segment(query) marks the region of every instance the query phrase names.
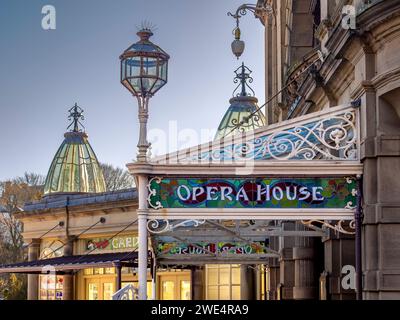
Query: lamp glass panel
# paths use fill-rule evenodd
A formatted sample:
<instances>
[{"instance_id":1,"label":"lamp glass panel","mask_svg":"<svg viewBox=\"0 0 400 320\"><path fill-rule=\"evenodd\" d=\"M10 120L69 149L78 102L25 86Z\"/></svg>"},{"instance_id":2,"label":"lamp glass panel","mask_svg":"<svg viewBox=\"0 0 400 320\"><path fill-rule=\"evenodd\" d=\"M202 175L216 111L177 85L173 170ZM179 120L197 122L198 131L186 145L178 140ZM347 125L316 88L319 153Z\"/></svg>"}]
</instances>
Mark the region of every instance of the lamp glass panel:
<instances>
[{"instance_id":1,"label":"lamp glass panel","mask_svg":"<svg viewBox=\"0 0 400 320\"><path fill-rule=\"evenodd\" d=\"M155 58L144 58L143 61L143 75L152 76L157 76L157 59Z\"/></svg>"},{"instance_id":2,"label":"lamp glass panel","mask_svg":"<svg viewBox=\"0 0 400 320\"><path fill-rule=\"evenodd\" d=\"M159 65L159 78L160 78L165 81L167 80L167 62L165 61L161 61Z\"/></svg>"}]
</instances>

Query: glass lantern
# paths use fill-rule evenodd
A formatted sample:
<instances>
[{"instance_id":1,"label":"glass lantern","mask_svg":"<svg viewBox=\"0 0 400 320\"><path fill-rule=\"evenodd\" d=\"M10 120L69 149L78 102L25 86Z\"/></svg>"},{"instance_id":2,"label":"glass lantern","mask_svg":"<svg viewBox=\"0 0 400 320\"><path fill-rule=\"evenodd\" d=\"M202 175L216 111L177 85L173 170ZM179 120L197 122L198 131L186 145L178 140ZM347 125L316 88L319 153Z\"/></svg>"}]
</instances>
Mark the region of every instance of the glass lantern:
<instances>
[{"instance_id":1,"label":"glass lantern","mask_svg":"<svg viewBox=\"0 0 400 320\"><path fill-rule=\"evenodd\" d=\"M121 82L134 96L141 97L150 97L152 96L167 83L168 65L169 56L166 52L156 45L152 43L149 39L153 34L150 29L143 29L137 33L140 39L138 42L132 45L120 56L121 64Z\"/></svg>"}]
</instances>

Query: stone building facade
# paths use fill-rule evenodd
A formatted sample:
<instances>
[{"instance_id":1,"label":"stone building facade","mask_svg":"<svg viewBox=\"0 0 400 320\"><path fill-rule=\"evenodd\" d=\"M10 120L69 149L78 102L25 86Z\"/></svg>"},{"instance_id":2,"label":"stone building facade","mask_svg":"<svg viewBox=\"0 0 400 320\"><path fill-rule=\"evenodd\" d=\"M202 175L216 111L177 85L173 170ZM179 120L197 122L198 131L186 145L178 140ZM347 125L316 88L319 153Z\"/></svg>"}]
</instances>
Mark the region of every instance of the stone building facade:
<instances>
[{"instance_id":1,"label":"stone building facade","mask_svg":"<svg viewBox=\"0 0 400 320\"><path fill-rule=\"evenodd\" d=\"M400 299L400 219L399 196L400 186L398 174L400 165L400 108L399 104L400 84L400 2L395 0L317 0L267 1L260 0L257 5L262 6L267 3L274 7L275 16L263 16L259 18L265 27L266 97L267 102L277 91L282 90L282 94L268 104L266 109L267 123L273 123L347 103L359 104L361 109L361 156L364 167L363 184L362 266L363 270L363 298L368 299ZM344 291L340 285L341 269L344 265L354 263L354 240L350 237L338 237L334 236L324 239L325 272L329 274L329 294L332 299L352 298L352 294ZM295 273L294 280L286 269L298 271L301 266L296 267L296 259L300 254L296 248L298 240L288 244L281 244L282 257L280 264L275 262L276 269L280 267L280 281L276 281L277 286L289 287L282 294L296 299L296 286L300 280ZM311 257L313 253L304 251L302 257ZM309 67L309 72L303 72Z\"/></svg>"},{"instance_id":2,"label":"stone building facade","mask_svg":"<svg viewBox=\"0 0 400 320\"><path fill-rule=\"evenodd\" d=\"M342 105L350 105L360 109L360 116L361 158L363 169L362 277L364 299L400 299L400 180L398 176L400 171L400 54L400 2L396 0L346 0L258 0L259 9L267 4L274 8L272 16L260 10L258 16L265 30L265 116L267 127L289 120ZM57 257L57 248L47 241L62 241L62 295L63 299L109 298L122 282L137 283L136 271L129 270L125 276L118 273L118 266L112 261L96 260L97 267L82 266L81 255L87 261L92 258L88 242L100 243L103 238L111 238L116 234L130 241L138 236L138 228L134 223L139 211L148 211L147 200L150 173L173 176L184 170L194 169L177 163L171 165L140 163L128 164L129 171L138 177L138 190L128 190L118 193L105 193L100 173L95 180L87 176L77 185L63 184L63 171L73 175L65 160L65 166L50 171L48 189L50 194L38 203L28 204L18 218L25 224L24 237L29 244L29 259L33 264L48 256L47 249ZM343 287L344 270L355 266L355 240L353 235L344 235L333 231L317 237L305 237L297 236L308 230L307 226L299 221L276 220L267 222L262 227L281 228L281 236L269 236L269 247L280 254L257 265L233 259L231 265L208 262L201 265L185 265L179 272L161 271L160 277L147 276L155 298L168 299L172 282L186 284L172 297L202 299L211 298L285 300L326 299L343 300L356 298L354 287ZM36 265L24 264L4 267L1 272L31 270L28 279L29 299L40 299L41 285ZM237 168L202 165L194 168L203 175L228 176ZM66 134L66 145L86 144L87 135L76 131ZM128 262L118 254L128 254L134 248L129 247L113 251L110 247L101 253L110 253L121 263ZM257 169L260 176L271 174L267 167L262 165ZM229 284L213 283L227 274L231 280ZM96 168L97 159L93 157L90 169ZM77 256L73 262L66 263L70 255ZM69 268L79 268L79 272L71 274ZM57 229L51 229L61 221L65 223ZM229 286L227 296L220 288ZM102 274L94 274L94 269L102 270ZM226 229L230 221L221 226ZM63 159L64 154L55 157Z\"/></svg>"}]
</instances>

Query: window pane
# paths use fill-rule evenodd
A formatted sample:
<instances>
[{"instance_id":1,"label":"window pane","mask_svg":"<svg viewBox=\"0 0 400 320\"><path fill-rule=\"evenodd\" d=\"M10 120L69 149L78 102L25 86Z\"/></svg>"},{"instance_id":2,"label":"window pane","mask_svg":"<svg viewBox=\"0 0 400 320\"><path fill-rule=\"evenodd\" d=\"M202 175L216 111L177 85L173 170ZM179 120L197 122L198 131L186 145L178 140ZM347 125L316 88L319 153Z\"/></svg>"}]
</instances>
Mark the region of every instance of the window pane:
<instances>
[{"instance_id":1,"label":"window pane","mask_svg":"<svg viewBox=\"0 0 400 320\"><path fill-rule=\"evenodd\" d=\"M165 300L174 300L175 296L174 291L175 293L175 290L174 281L163 281L162 284L162 299Z\"/></svg>"},{"instance_id":2,"label":"window pane","mask_svg":"<svg viewBox=\"0 0 400 320\"><path fill-rule=\"evenodd\" d=\"M55 300L56 296L55 298L55 290L48 290L48 300Z\"/></svg>"},{"instance_id":3,"label":"window pane","mask_svg":"<svg viewBox=\"0 0 400 320\"><path fill-rule=\"evenodd\" d=\"M232 269L232 284L240 284L240 268L235 268L237 267L233 268Z\"/></svg>"},{"instance_id":4,"label":"window pane","mask_svg":"<svg viewBox=\"0 0 400 320\"><path fill-rule=\"evenodd\" d=\"M220 300L230 300L231 296L230 298L230 286L220 286L219 289L220 287L219 291L220 295Z\"/></svg>"},{"instance_id":5,"label":"window pane","mask_svg":"<svg viewBox=\"0 0 400 320\"><path fill-rule=\"evenodd\" d=\"M84 275L93 275L93 269L91 268L87 269L84 269Z\"/></svg>"},{"instance_id":6,"label":"window pane","mask_svg":"<svg viewBox=\"0 0 400 320\"><path fill-rule=\"evenodd\" d=\"M98 300L99 298L99 292L98 284L96 283L89 283L88 288L88 300Z\"/></svg>"},{"instance_id":7,"label":"window pane","mask_svg":"<svg viewBox=\"0 0 400 320\"><path fill-rule=\"evenodd\" d=\"M129 267L122 267L121 273L124 274L132 274L134 271L134 269Z\"/></svg>"},{"instance_id":8,"label":"window pane","mask_svg":"<svg viewBox=\"0 0 400 320\"><path fill-rule=\"evenodd\" d=\"M210 300L218 300L218 286L208 286L207 295L207 299Z\"/></svg>"},{"instance_id":9,"label":"window pane","mask_svg":"<svg viewBox=\"0 0 400 320\"><path fill-rule=\"evenodd\" d=\"M241 298L240 290L240 286L232 286L232 300L240 300Z\"/></svg>"},{"instance_id":10,"label":"window pane","mask_svg":"<svg viewBox=\"0 0 400 320\"><path fill-rule=\"evenodd\" d=\"M222 266L220 269L220 280L219 284L230 284L230 270L229 266Z\"/></svg>"},{"instance_id":11,"label":"window pane","mask_svg":"<svg viewBox=\"0 0 400 320\"><path fill-rule=\"evenodd\" d=\"M110 268L105 268L104 271L105 274L114 274L115 272L114 268L112 267Z\"/></svg>"},{"instance_id":12,"label":"window pane","mask_svg":"<svg viewBox=\"0 0 400 320\"><path fill-rule=\"evenodd\" d=\"M149 299L153 298L152 297L153 288L152 283L153 282L149 281L147 283L147 298Z\"/></svg>"},{"instance_id":13,"label":"window pane","mask_svg":"<svg viewBox=\"0 0 400 320\"><path fill-rule=\"evenodd\" d=\"M218 269L212 268L207 269L208 272L207 273L208 285L213 285L218 284Z\"/></svg>"},{"instance_id":14,"label":"window pane","mask_svg":"<svg viewBox=\"0 0 400 320\"><path fill-rule=\"evenodd\" d=\"M180 295L181 300L190 300L191 296L191 294L190 281L181 281L180 284Z\"/></svg>"},{"instance_id":15,"label":"window pane","mask_svg":"<svg viewBox=\"0 0 400 320\"><path fill-rule=\"evenodd\" d=\"M112 300L112 296L114 292L113 285L113 283L103 283L103 300Z\"/></svg>"},{"instance_id":16,"label":"window pane","mask_svg":"<svg viewBox=\"0 0 400 320\"><path fill-rule=\"evenodd\" d=\"M104 269L102 268L97 268L93 269L93 274L97 275L102 274L104 274Z\"/></svg>"}]
</instances>

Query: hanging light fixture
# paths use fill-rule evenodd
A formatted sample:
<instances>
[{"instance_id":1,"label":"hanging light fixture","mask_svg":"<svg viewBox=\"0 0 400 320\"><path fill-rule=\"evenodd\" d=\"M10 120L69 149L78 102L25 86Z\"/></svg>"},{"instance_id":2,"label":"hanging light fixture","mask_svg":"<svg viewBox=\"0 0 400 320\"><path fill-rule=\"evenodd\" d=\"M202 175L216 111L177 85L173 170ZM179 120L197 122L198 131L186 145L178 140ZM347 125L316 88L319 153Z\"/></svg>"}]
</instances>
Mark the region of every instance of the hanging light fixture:
<instances>
[{"instance_id":1,"label":"hanging light fixture","mask_svg":"<svg viewBox=\"0 0 400 320\"><path fill-rule=\"evenodd\" d=\"M239 59L243 53L245 49L245 42L241 40L241 31L239 26L239 22L241 17L247 14L247 10L248 11L252 12L255 16L259 18L266 14L269 15L273 15L274 11L271 5L264 3L263 5L243 4L237 9L235 13L228 12L228 16L232 16L236 21L236 27L233 31L235 38L231 45L231 48L234 55Z\"/></svg>"},{"instance_id":2,"label":"hanging light fixture","mask_svg":"<svg viewBox=\"0 0 400 320\"><path fill-rule=\"evenodd\" d=\"M235 36L235 40L232 42L231 46L233 54L239 59L240 57L243 53L245 49L245 42L240 39L241 37L241 31L238 25L234 30L233 32Z\"/></svg>"}]
</instances>

